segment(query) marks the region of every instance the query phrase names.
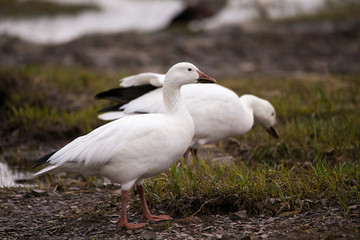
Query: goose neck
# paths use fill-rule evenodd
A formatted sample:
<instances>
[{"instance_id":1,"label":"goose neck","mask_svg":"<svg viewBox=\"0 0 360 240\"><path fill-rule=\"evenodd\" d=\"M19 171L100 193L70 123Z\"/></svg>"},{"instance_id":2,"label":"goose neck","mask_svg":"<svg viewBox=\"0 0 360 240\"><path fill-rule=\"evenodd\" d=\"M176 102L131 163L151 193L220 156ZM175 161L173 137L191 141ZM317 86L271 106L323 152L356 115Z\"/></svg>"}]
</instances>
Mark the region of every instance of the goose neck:
<instances>
[{"instance_id":1,"label":"goose neck","mask_svg":"<svg viewBox=\"0 0 360 240\"><path fill-rule=\"evenodd\" d=\"M183 103L182 102L180 93L181 85L177 84L176 82L170 81L166 81L164 82L163 93L163 98L165 110L165 112L170 113L174 113L183 110L187 111Z\"/></svg>"},{"instance_id":2,"label":"goose neck","mask_svg":"<svg viewBox=\"0 0 360 240\"><path fill-rule=\"evenodd\" d=\"M254 112L254 110L256 107L257 100L255 96L248 94L241 96L241 99L243 104L247 109L248 110L252 112Z\"/></svg>"}]
</instances>

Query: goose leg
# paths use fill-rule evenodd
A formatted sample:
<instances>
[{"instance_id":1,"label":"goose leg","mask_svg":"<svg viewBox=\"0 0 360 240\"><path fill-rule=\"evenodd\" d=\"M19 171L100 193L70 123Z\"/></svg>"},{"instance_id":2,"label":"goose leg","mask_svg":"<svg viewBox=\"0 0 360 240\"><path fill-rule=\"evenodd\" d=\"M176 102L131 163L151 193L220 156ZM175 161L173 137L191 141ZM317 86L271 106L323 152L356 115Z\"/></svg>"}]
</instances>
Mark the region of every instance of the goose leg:
<instances>
[{"instance_id":1,"label":"goose leg","mask_svg":"<svg viewBox=\"0 0 360 240\"><path fill-rule=\"evenodd\" d=\"M198 149L196 148L191 148L191 150L193 157L197 158L196 159L197 161L198 157Z\"/></svg>"},{"instance_id":2,"label":"goose leg","mask_svg":"<svg viewBox=\"0 0 360 240\"><path fill-rule=\"evenodd\" d=\"M135 224L128 223L127 218L127 209L126 211L128 196L129 198L129 194L127 190L123 190L121 191L121 195L122 203L121 208L120 225L122 227L124 227L128 229L136 229L144 227L147 223L143 223Z\"/></svg>"},{"instance_id":3,"label":"goose leg","mask_svg":"<svg viewBox=\"0 0 360 240\"><path fill-rule=\"evenodd\" d=\"M188 157L190 152L190 148L189 147L183 155L185 165L188 166Z\"/></svg>"},{"instance_id":4,"label":"goose leg","mask_svg":"<svg viewBox=\"0 0 360 240\"><path fill-rule=\"evenodd\" d=\"M155 216L157 215L151 215L147 205L145 197L145 193L143 185L137 185L137 188L142 206L143 211L143 215L142 216L145 220L152 221L156 221L169 220L171 217L167 215L161 215Z\"/></svg>"},{"instance_id":5,"label":"goose leg","mask_svg":"<svg viewBox=\"0 0 360 240\"><path fill-rule=\"evenodd\" d=\"M194 158L195 156L196 162L198 159L198 152L197 148L191 148L189 147L183 155L185 165L188 166L188 157L191 152L191 154Z\"/></svg>"}]
</instances>

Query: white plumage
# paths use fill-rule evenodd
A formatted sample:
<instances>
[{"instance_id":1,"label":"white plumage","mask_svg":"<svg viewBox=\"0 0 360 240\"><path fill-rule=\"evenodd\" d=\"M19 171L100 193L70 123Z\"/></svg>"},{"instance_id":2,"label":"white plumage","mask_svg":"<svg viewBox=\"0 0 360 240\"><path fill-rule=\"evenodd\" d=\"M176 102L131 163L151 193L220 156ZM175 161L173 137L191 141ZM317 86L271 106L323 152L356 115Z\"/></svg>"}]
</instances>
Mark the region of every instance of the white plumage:
<instances>
[{"instance_id":1,"label":"white plumage","mask_svg":"<svg viewBox=\"0 0 360 240\"><path fill-rule=\"evenodd\" d=\"M225 138L244 134L252 128L254 123L257 123L264 127L272 136L278 137L278 133L275 127L276 118L275 109L268 101L255 96L247 94L240 97L233 91L220 85L214 84L208 85L190 84L182 87L181 92L182 98L194 121L195 127L194 136L189 147L195 149L202 145L220 140ZM140 113L148 113L163 112L162 88L158 88L135 98L129 102L120 106L114 111L107 112L100 115L99 118L105 120L111 120ZM137 75L127 77L121 80L121 87L115 94L112 90L96 95L100 98L108 98L111 96L114 100L114 95L119 94L118 98L121 99L121 94L126 92L131 87L136 87L149 84L157 87L161 86L164 81L165 75L153 73L142 73Z\"/></svg>"},{"instance_id":2,"label":"white plumage","mask_svg":"<svg viewBox=\"0 0 360 240\"><path fill-rule=\"evenodd\" d=\"M106 177L113 181L121 184L122 194L122 204L121 225L128 228L136 228L144 226L144 224L128 224L126 217L126 202L129 189L136 183L139 190L143 208L143 217L147 220L167 220L170 216L151 216L147 208L142 186L144 179L160 173L166 170L183 155L190 143L194 133L194 125L191 117L183 103L180 96L180 87L185 84L200 82L216 82L201 72L193 65L189 63L180 63L173 66L167 73L163 88L164 114L155 114L137 115L117 120L104 125L83 136L72 141L61 149L38 160L37 165L47 162L51 165L34 174L34 177L49 171L55 172L63 171L80 173L84 175L98 175Z\"/></svg>"}]
</instances>

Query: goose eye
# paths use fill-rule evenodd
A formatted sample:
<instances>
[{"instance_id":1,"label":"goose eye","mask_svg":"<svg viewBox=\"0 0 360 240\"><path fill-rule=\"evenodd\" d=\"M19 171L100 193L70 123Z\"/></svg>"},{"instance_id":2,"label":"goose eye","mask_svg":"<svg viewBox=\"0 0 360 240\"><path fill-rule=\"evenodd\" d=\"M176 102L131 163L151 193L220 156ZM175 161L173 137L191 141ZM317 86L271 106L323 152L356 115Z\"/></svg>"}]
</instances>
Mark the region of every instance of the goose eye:
<instances>
[{"instance_id":1,"label":"goose eye","mask_svg":"<svg viewBox=\"0 0 360 240\"><path fill-rule=\"evenodd\" d=\"M193 70L190 68L188 68L189 73L191 71Z\"/></svg>"},{"instance_id":2,"label":"goose eye","mask_svg":"<svg viewBox=\"0 0 360 240\"><path fill-rule=\"evenodd\" d=\"M273 116L276 114L273 112L270 114Z\"/></svg>"}]
</instances>

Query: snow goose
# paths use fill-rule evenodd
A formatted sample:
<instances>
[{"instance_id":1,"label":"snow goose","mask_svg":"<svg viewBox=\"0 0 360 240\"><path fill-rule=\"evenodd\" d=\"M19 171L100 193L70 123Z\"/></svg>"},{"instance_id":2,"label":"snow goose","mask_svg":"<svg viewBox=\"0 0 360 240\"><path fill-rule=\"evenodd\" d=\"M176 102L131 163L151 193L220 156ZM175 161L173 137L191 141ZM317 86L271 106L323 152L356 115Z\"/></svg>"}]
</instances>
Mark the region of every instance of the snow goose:
<instances>
[{"instance_id":1,"label":"snow goose","mask_svg":"<svg viewBox=\"0 0 360 240\"><path fill-rule=\"evenodd\" d=\"M275 126L276 118L275 108L268 101L255 96L247 94L240 97L233 91L217 84L205 85L189 84L181 88L181 93L183 100L193 119L195 126L194 136L190 145L184 156L186 164L189 151L193 149L196 155L196 149L202 145L220 140L229 137L245 134L252 128L254 123L257 123L264 127L273 137L278 138L279 134ZM141 74L130 76L121 80L121 88L117 88L97 94L95 98L104 99L111 99L120 103L116 105L99 111L107 113L99 114L99 118L105 120L111 120L135 114L144 113L159 113L164 111L162 100L162 87L166 75L153 73L141 73Z\"/></svg>"},{"instance_id":2,"label":"snow goose","mask_svg":"<svg viewBox=\"0 0 360 240\"><path fill-rule=\"evenodd\" d=\"M126 208L129 189L136 183L143 210L142 217L146 220L155 221L171 219L166 215L154 216L150 214L145 199L143 183L146 178L156 175L166 170L177 160L181 157L188 147L194 134L194 123L180 96L180 87L185 84L200 82L200 83L215 82L215 80L202 73L191 63L178 63L168 70L166 75L163 88L164 114L155 114L137 115L116 120L102 126L83 136L77 138L56 152L48 154L37 161L35 167L45 163L51 164L33 175L37 176L47 172L57 172L62 171L79 173L85 175L98 175L106 177L115 182L121 184L121 196L122 200L121 209L120 225L129 229L134 229L142 227L147 223L130 224L127 219Z\"/></svg>"}]
</instances>

